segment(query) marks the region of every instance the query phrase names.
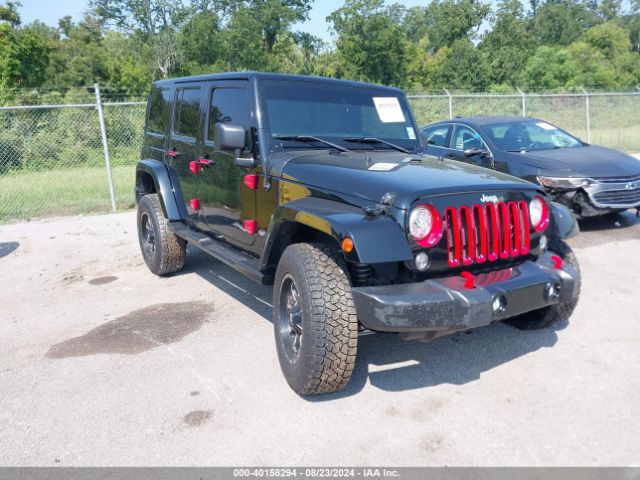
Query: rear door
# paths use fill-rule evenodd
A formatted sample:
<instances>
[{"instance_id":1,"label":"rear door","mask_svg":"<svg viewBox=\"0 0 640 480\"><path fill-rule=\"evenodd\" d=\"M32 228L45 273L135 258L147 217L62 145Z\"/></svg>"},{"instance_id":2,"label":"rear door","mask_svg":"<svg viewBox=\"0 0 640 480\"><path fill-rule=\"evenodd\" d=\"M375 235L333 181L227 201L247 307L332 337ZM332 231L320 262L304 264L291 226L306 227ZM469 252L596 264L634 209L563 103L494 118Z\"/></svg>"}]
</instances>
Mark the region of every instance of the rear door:
<instances>
[{"instance_id":1,"label":"rear door","mask_svg":"<svg viewBox=\"0 0 640 480\"><path fill-rule=\"evenodd\" d=\"M167 148L167 144L168 138L167 134L169 127L171 115L172 95L172 90L169 86L160 88L154 87L149 96L147 118L145 129L144 151L142 153L142 159L153 159L164 162L166 159L165 155Z\"/></svg>"},{"instance_id":2,"label":"rear door","mask_svg":"<svg viewBox=\"0 0 640 480\"><path fill-rule=\"evenodd\" d=\"M202 202L202 213L208 229L215 235L234 245L250 249L255 243L257 234L256 213L256 189L248 186L244 181L244 176L254 173L235 165L235 152L226 152L217 150L214 139L214 131L216 123L220 122L243 126L246 130L248 145L252 140L251 130L254 125L254 110L248 81L218 81L210 83L207 88L207 109L205 121L202 155L205 161L210 161L210 165L203 168L199 178L199 196Z\"/></svg>"},{"instance_id":3,"label":"rear door","mask_svg":"<svg viewBox=\"0 0 640 480\"><path fill-rule=\"evenodd\" d=\"M195 221L198 215L200 204L198 197L198 177L190 169L190 163L198 159L202 141L202 122L201 99L203 92L203 85L195 84L177 85L175 90L173 115L169 143L166 153L167 162L177 175L179 179L181 194L187 208L188 220Z\"/></svg>"}]
</instances>

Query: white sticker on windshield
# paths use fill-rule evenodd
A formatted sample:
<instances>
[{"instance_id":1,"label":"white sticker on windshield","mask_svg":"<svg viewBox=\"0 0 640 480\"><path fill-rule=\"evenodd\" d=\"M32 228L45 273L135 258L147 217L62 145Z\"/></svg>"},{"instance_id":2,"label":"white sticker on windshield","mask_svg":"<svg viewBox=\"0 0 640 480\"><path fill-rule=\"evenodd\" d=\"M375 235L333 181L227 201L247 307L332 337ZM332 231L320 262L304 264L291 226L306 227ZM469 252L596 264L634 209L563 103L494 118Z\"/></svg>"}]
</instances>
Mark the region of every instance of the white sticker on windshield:
<instances>
[{"instance_id":1,"label":"white sticker on windshield","mask_svg":"<svg viewBox=\"0 0 640 480\"><path fill-rule=\"evenodd\" d=\"M409 139L414 140L416 139L416 136L415 131L413 127L406 127L406 131Z\"/></svg>"},{"instance_id":2,"label":"white sticker on windshield","mask_svg":"<svg viewBox=\"0 0 640 480\"><path fill-rule=\"evenodd\" d=\"M556 130L556 127L553 126L545 122L537 122L536 125L545 130L551 131L552 130Z\"/></svg>"},{"instance_id":3,"label":"white sticker on windshield","mask_svg":"<svg viewBox=\"0 0 640 480\"><path fill-rule=\"evenodd\" d=\"M388 171L392 169L398 165L395 163L390 163L380 162L374 164L370 166L368 170L375 171Z\"/></svg>"},{"instance_id":4,"label":"white sticker on windshield","mask_svg":"<svg viewBox=\"0 0 640 480\"><path fill-rule=\"evenodd\" d=\"M405 123L405 118L401 107L397 97L373 97L373 99L380 121L384 123Z\"/></svg>"}]
</instances>

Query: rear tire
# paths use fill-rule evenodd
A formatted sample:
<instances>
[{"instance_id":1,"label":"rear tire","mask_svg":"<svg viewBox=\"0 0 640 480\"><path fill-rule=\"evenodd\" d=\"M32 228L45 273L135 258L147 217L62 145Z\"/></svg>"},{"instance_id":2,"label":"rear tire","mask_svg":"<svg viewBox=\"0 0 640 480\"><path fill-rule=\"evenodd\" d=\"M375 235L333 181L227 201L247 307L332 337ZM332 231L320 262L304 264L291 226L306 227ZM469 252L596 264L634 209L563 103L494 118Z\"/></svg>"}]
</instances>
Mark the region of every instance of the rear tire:
<instances>
[{"instance_id":1,"label":"rear tire","mask_svg":"<svg viewBox=\"0 0 640 480\"><path fill-rule=\"evenodd\" d=\"M158 195L149 193L141 198L138 205L137 224L139 243L144 260L151 272L161 276L180 271L184 266L186 255L186 241L176 236L168 227L168 222L163 213Z\"/></svg>"},{"instance_id":2,"label":"rear tire","mask_svg":"<svg viewBox=\"0 0 640 480\"><path fill-rule=\"evenodd\" d=\"M576 295L573 300L529 312L510 319L503 321L521 330L533 330L547 328L562 320L568 320L575 308L579 299L581 282L579 265L576 257L571 248L563 240L556 238L551 238L549 245L549 250L559 256L567 263L573 267L578 273L578 290Z\"/></svg>"},{"instance_id":3,"label":"rear tire","mask_svg":"<svg viewBox=\"0 0 640 480\"><path fill-rule=\"evenodd\" d=\"M277 352L283 375L293 390L300 395L309 395L333 392L343 389L349 383L355 363L358 337L358 322L344 260L322 244L301 244L287 246L279 262L274 283L274 314L273 321Z\"/></svg>"}]
</instances>

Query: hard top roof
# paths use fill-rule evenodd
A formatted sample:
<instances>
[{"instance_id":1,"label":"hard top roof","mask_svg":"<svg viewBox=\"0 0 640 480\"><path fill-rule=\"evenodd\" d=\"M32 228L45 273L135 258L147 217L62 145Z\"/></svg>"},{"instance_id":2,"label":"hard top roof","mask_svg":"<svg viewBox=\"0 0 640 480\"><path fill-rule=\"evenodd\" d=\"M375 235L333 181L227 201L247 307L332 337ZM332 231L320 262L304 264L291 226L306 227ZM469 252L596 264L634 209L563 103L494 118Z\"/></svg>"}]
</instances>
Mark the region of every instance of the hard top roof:
<instances>
[{"instance_id":1,"label":"hard top roof","mask_svg":"<svg viewBox=\"0 0 640 480\"><path fill-rule=\"evenodd\" d=\"M158 87L181 83L222 80L251 80L255 79L284 80L304 82L325 83L347 86L360 87L371 87L388 89L397 93L402 93L401 89L381 85L323 77L299 75L271 73L263 72L245 71L247 72L233 72L201 75L159 80L153 83Z\"/></svg>"}]
</instances>

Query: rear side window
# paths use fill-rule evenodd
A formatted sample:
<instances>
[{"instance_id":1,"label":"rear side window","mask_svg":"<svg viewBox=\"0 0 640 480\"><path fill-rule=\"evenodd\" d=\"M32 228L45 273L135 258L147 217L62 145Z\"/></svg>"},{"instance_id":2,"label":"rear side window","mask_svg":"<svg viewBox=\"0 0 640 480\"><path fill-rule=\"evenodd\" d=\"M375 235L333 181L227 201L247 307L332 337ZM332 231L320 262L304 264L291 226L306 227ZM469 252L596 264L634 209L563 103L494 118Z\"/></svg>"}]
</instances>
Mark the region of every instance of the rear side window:
<instances>
[{"instance_id":1,"label":"rear side window","mask_svg":"<svg viewBox=\"0 0 640 480\"><path fill-rule=\"evenodd\" d=\"M165 134L167 126L170 108L170 89L156 89L149 95L149 110L147 122L147 130L156 133Z\"/></svg>"},{"instance_id":2,"label":"rear side window","mask_svg":"<svg viewBox=\"0 0 640 480\"><path fill-rule=\"evenodd\" d=\"M241 125L248 129L251 121L250 115L251 115L246 88L218 88L212 90L208 123L208 139L212 141L214 137L214 132L215 124L219 122Z\"/></svg>"},{"instance_id":3,"label":"rear side window","mask_svg":"<svg viewBox=\"0 0 640 480\"><path fill-rule=\"evenodd\" d=\"M179 135L195 138L198 130L199 112L199 105L201 93L201 88L177 89L176 99L176 103L174 115L174 132Z\"/></svg>"}]
</instances>

